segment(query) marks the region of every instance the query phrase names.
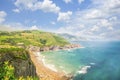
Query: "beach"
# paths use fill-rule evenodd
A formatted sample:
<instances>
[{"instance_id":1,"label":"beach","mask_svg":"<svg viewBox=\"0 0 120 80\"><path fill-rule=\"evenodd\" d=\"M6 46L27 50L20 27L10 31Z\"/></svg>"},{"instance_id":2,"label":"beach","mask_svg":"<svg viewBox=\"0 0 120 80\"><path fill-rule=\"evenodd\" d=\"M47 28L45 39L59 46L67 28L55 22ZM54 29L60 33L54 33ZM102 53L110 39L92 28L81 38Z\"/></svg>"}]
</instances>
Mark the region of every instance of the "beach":
<instances>
[{"instance_id":1,"label":"beach","mask_svg":"<svg viewBox=\"0 0 120 80\"><path fill-rule=\"evenodd\" d=\"M47 64L45 63L44 58L40 53L41 52L34 52L30 51L30 56L32 61L36 68L36 72L40 80L68 80L71 78L66 76L68 75L65 75L65 73L57 71L54 67L53 65Z\"/></svg>"}]
</instances>

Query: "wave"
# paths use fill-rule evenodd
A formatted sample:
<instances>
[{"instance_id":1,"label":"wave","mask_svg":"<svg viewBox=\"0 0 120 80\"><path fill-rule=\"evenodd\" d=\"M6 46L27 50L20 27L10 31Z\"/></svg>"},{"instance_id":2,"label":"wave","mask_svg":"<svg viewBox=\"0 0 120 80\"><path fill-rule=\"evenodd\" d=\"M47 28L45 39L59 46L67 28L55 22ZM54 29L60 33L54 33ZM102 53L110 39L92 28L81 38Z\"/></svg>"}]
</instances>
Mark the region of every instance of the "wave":
<instances>
[{"instance_id":1,"label":"wave","mask_svg":"<svg viewBox=\"0 0 120 80\"><path fill-rule=\"evenodd\" d=\"M90 66L86 66L82 67L78 72L77 70L77 73L82 74L86 74L88 69L92 67Z\"/></svg>"},{"instance_id":2,"label":"wave","mask_svg":"<svg viewBox=\"0 0 120 80\"><path fill-rule=\"evenodd\" d=\"M46 59L42 58L42 63L43 61L44 66L52 70L53 71L58 72L58 71L55 67L55 65L51 64L46 64L45 60Z\"/></svg>"},{"instance_id":3,"label":"wave","mask_svg":"<svg viewBox=\"0 0 120 80\"><path fill-rule=\"evenodd\" d=\"M90 63L90 65L95 65L95 63Z\"/></svg>"},{"instance_id":4,"label":"wave","mask_svg":"<svg viewBox=\"0 0 120 80\"><path fill-rule=\"evenodd\" d=\"M57 68L56 70L55 65L49 64L48 65L45 61L45 56L42 56L40 52L36 52L34 53L36 57L39 61L42 61L43 65L48 68L52 70L53 71L57 72Z\"/></svg>"},{"instance_id":5,"label":"wave","mask_svg":"<svg viewBox=\"0 0 120 80\"><path fill-rule=\"evenodd\" d=\"M62 69L65 67L62 66L58 66Z\"/></svg>"}]
</instances>

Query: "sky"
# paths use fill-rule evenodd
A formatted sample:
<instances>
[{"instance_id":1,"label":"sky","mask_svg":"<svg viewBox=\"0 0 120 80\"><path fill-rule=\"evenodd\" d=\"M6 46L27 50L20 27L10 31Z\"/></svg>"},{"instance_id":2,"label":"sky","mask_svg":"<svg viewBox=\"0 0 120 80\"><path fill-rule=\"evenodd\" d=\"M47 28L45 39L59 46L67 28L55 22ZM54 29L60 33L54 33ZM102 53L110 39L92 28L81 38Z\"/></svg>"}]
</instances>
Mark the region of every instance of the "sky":
<instances>
[{"instance_id":1,"label":"sky","mask_svg":"<svg viewBox=\"0 0 120 80\"><path fill-rule=\"evenodd\" d=\"M25 29L32 30L37 30L35 29L42 30L51 32L62 33L66 33L71 34L77 36L86 38L88 40L120 40L120 0L0 0L0 30L27 30Z\"/></svg>"}]
</instances>

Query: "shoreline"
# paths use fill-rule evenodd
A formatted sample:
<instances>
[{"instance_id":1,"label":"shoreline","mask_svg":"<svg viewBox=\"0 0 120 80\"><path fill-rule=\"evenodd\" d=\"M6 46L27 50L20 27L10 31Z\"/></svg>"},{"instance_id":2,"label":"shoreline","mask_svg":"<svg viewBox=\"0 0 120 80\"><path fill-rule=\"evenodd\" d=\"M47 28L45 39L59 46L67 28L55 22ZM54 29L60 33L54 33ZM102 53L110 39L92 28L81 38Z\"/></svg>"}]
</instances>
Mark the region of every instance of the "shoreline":
<instances>
[{"instance_id":1,"label":"shoreline","mask_svg":"<svg viewBox=\"0 0 120 80\"><path fill-rule=\"evenodd\" d=\"M73 75L73 74L70 73L70 74L65 73L67 72L62 71L58 71L55 67L55 66L51 64L47 64L45 61L44 56L41 55L41 52L54 51L65 50L69 50L73 49L84 48L78 44L69 44L71 45L66 45L62 47L58 46L46 47L42 48L35 46L30 46L29 45L28 50L30 54L31 59L36 68L36 72L40 80L68 80L72 79Z\"/></svg>"},{"instance_id":2,"label":"shoreline","mask_svg":"<svg viewBox=\"0 0 120 80\"><path fill-rule=\"evenodd\" d=\"M45 59L43 55L42 58L42 62L44 65L46 67L50 69L55 72L59 72L58 71L55 67L55 66L51 64L47 64L45 61Z\"/></svg>"},{"instance_id":3,"label":"shoreline","mask_svg":"<svg viewBox=\"0 0 120 80\"><path fill-rule=\"evenodd\" d=\"M50 65L52 64L46 64L44 60L44 57L39 53L41 52L37 52L29 51L31 59L36 68L36 72L40 80L70 80L72 76L68 75L67 75L63 72L56 71L58 70L54 68L55 67Z\"/></svg>"},{"instance_id":4,"label":"shoreline","mask_svg":"<svg viewBox=\"0 0 120 80\"><path fill-rule=\"evenodd\" d=\"M53 46L47 47L47 46L39 49L40 51L40 52L53 51L65 50L76 49L80 48L84 48L84 47L78 44L68 44L70 45L66 45L62 47L58 46Z\"/></svg>"},{"instance_id":5,"label":"shoreline","mask_svg":"<svg viewBox=\"0 0 120 80\"><path fill-rule=\"evenodd\" d=\"M38 61L42 61L43 65L48 68L55 72L59 72L58 71L55 67L55 66L51 64L47 64L45 61L45 56L41 55L41 53L39 52L34 52L33 54L37 57Z\"/></svg>"}]
</instances>

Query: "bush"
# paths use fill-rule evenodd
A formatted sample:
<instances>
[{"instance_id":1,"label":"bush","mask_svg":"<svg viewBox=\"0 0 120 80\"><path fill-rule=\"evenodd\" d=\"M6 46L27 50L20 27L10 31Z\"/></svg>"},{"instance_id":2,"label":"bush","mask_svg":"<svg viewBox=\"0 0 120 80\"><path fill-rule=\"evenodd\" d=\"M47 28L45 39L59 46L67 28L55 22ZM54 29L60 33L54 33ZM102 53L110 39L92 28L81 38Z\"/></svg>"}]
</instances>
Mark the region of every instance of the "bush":
<instances>
[{"instance_id":1,"label":"bush","mask_svg":"<svg viewBox=\"0 0 120 80\"><path fill-rule=\"evenodd\" d=\"M0 74L0 80L15 80L14 71L14 67L12 65L11 66L7 60L6 62L4 62L3 66L0 66ZM3 63L0 64L1 65Z\"/></svg>"},{"instance_id":2,"label":"bush","mask_svg":"<svg viewBox=\"0 0 120 80\"><path fill-rule=\"evenodd\" d=\"M22 76L18 78L15 77L14 72L15 70L13 66L9 64L9 61L5 61L2 65L2 63L0 63L0 80L40 80L36 77L27 76L25 79L23 76Z\"/></svg>"}]
</instances>

